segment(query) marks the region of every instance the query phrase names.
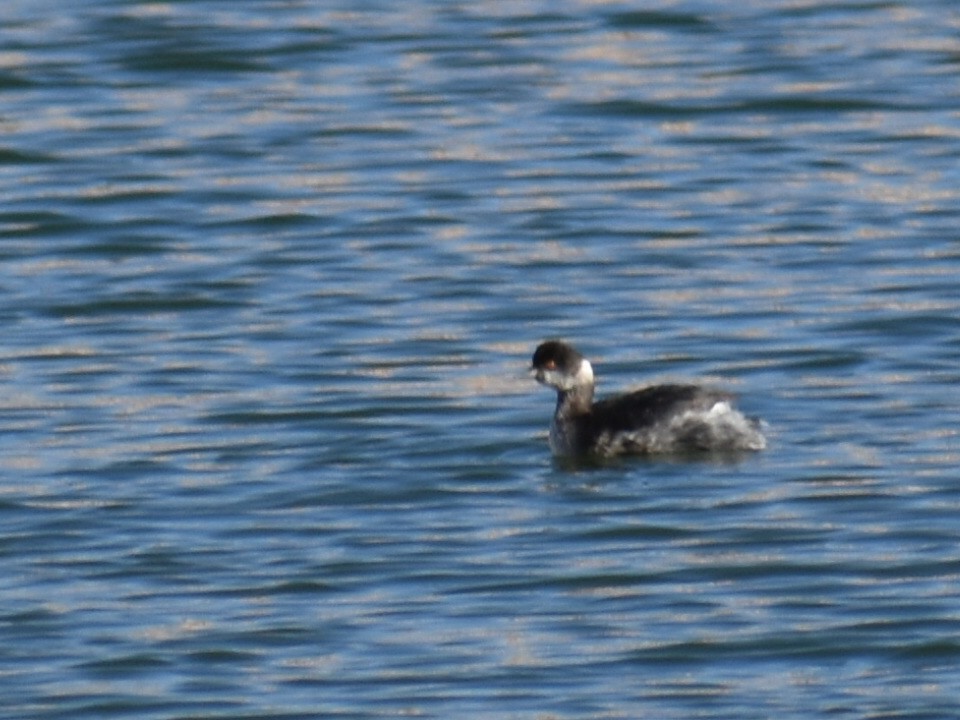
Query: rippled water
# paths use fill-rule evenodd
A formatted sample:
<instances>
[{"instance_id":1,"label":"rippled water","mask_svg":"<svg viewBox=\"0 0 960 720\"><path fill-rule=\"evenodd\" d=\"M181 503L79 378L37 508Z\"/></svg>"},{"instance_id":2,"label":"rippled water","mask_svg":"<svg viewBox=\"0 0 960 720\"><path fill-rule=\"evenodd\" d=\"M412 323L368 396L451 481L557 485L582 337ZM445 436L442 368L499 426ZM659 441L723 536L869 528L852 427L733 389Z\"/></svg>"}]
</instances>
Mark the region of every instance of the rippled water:
<instances>
[{"instance_id":1,"label":"rippled water","mask_svg":"<svg viewBox=\"0 0 960 720\"><path fill-rule=\"evenodd\" d=\"M626 3L590 2L114 2L8 2L0 12L0 278L4 295L0 411L0 685L8 718L362 718L402 716L512 718L948 718L960 707L960 502L957 387L960 352L960 14L949 0ZM626 462L587 470L552 462L545 440L553 399L525 374L535 343L555 334L575 340L594 362L603 392L660 379L698 379L737 390L745 409L770 423L769 450L736 463Z\"/></svg>"}]
</instances>

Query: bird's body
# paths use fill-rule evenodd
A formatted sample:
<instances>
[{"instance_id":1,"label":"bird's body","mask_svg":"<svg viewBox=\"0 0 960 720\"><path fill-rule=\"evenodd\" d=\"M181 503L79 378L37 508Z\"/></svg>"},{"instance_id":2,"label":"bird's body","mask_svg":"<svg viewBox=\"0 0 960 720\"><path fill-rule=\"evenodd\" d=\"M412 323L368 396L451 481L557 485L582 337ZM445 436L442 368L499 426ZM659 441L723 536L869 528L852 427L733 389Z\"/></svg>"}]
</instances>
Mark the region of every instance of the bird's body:
<instances>
[{"instance_id":1,"label":"bird's body","mask_svg":"<svg viewBox=\"0 0 960 720\"><path fill-rule=\"evenodd\" d=\"M538 382L557 389L557 403L550 431L550 446L555 455L568 457L666 454L697 452L730 452L762 449L767 444L757 421L747 418L733 406L734 397L728 393L688 384L659 385L593 402L595 384L592 366L576 349L564 342L553 340L542 343L534 354L532 367Z\"/></svg>"}]
</instances>

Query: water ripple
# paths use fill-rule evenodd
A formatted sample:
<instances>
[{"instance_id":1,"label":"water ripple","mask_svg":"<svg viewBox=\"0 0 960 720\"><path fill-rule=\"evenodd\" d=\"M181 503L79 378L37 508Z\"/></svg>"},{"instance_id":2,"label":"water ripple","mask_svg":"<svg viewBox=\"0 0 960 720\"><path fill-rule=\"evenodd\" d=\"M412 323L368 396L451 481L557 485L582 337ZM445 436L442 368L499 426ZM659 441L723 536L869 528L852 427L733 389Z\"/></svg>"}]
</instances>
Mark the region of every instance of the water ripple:
<instances>
[{"instance_id":1,"label":"water ripple","mask_svg":"<svg viewBox=\"0 0 960 720\"><path fill-rule=\"evenodd\" d=\"M260 8L209 3L79 3L67 13L23 3L9 7L0 59L3 306L0 532L0 682L13 717L379 717L403 714L445 717L951 717L957 705L957 406L957 133L951 84L960 51L948 3L704 3L640 10L571 0L555 4L269 4ZM749 460L690 463L664 460L582 468L551 461L545 438L554 400L527 377L530 352L543 337L575 339L594 361L603 393L654 381L694 378L739 392L743 406L769 423L770 448Z\"/></svg>"}]
</instances>

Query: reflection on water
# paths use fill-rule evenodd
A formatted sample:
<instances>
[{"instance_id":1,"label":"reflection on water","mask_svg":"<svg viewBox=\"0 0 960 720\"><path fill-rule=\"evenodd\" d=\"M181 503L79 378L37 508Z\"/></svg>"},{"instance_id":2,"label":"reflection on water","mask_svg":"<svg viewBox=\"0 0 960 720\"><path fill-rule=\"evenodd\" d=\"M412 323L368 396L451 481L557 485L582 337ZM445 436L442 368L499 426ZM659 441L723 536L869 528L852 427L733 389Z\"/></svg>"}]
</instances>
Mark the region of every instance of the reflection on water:
<instances>
[{"instance_id":1,"label":"reflection on water","mask_svg":"<svg viewBox=\"0 0 960 720\"><path fill-rule=\"evenodd\" d=\"M68 12L25 3L8 7L0 62L3 307L0 510L4 511L0 681L18 717L372 716L663 717L951 716L958 703L956 624L957 315L957 133L952 85L960 52L951 5L931 3L753 3L635 8L572 0L555 5L355 4L351 6L79 3ZM743 407L770 422L768 450L735 463L627 462L587 470L553 462L544 441L553 403L526 374L532 348L551 335L575 340L595 361L604 394L641 382L694 379L734 388Z\"/></svg>"}]
</instances>

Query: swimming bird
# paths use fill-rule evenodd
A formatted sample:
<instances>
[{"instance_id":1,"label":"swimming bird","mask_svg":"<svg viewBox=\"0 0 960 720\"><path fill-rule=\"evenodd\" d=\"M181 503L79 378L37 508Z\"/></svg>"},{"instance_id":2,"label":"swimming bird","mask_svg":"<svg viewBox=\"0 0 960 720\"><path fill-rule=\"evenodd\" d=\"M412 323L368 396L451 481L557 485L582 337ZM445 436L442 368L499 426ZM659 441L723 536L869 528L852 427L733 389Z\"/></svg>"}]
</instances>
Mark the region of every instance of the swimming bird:
<instances>
[{"instance_id":1,"label":"swimming bird","mask_svg":"<svg viewBox=\"0 0 960 720\"><path fill-rule=\"evenodd\" d=\"M547 340L538 346L533 356L531 371L538 382L557 390L557 403L550 429L549 444L554 455L565 457L609 457L621 455L644 455L751 451L762 450L767 445L758 420L747 417L734 407L734 395L692 384L673 384L657 385L594 402L595 379L591 363L573 346L560 340Z\"/></svg>"}]
</instances>

